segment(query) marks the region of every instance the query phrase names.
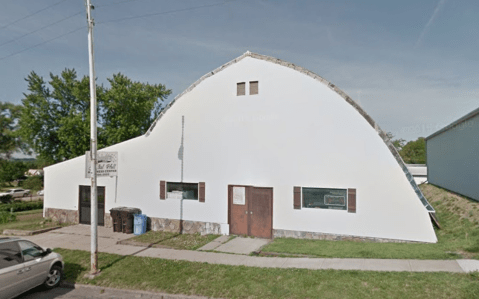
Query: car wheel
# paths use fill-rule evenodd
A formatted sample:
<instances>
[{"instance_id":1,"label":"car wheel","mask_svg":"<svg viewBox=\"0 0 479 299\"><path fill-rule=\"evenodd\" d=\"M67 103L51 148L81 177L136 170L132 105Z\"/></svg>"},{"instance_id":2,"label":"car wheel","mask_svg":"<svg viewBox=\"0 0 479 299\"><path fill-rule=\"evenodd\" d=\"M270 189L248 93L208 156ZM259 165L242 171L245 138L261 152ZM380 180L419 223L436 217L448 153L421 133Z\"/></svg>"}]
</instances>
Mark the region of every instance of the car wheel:
<instances>
[{"instance_id":1,"label":"car wheel","mask_svg":"<svg viewBox=\"0 0 479 299\"><path fill-rule=\"evenodd\" d=\"M56 265L54 265L50 270L47 277L46 281L44 282L44 286L48 289L50 289L56 287L60 284L62 277L62 268Z\"/></svg>"}]
</instances>

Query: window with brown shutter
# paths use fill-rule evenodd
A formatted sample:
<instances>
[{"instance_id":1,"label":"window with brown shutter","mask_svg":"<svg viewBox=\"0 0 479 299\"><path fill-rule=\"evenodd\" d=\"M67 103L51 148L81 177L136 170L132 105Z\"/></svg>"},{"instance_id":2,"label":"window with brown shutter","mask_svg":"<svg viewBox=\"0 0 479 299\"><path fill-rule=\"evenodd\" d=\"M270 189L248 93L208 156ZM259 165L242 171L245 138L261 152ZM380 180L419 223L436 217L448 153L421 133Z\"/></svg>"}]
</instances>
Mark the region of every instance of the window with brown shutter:
<instances>
[{"instance_id":1,"label":"window with brown shutter","mask_svg":"<svg viewBox=\"0 0 479 299\"><path fill-rule=\"evenodd\" d=\"M294 209L301 209L301 187L294 186Z\"/></svg>"},{"instance_id":2,"label":"window with brown shutter","mask_svg":"<svg viewBox=\"0 0 479 299\"><path fill-rule=\"evenodd\" d=\"M205 202L205 182L200 182L199 185L199 202Z\"/></svg>"},{"instance_id":3,"label":"window with brown shutter","mask_svg":"<svg viewBox=\"0 0 479 299\"><path fill-rule=\"evenodd\" d=\"M199 183L173 182L167 182L166 187L167 185L166 192L166 199L174 199L195 200L199 200Z\"/></svg>"},{"instance_id":4,"label":"window with brown shutter","mask_svg":"<svg viewBox=\"0 0 479 299\"><path fill-rule=\"evenodd\" d=\"M302 208L327 209L342 210L347 211L347 203L348 189L327 188L307 187L302 187L301 190Z\"/></svg>"},{"instance_id":5,"label":"window with brown shutter","mask_svg":"<svg viewBox=\"0 0 479 299\"><path fill-rule=\"evenodd\" d=\"M353 188L349 189L348 190L348 212L351 213L356 213L356 189L351 189Z\"/></svg>"},{"instance_id":6,"label":"window with brown shutter","mask_svg":"<svg viewBox=\"0 0 479 299\"><path fill-rule=\"evenodd\" d=\"M258 94L258 81L252 81L248 82L250 83L250 95L254 95Z\"/></svg>"},{"instance_id":7,"label":"window with brown shutter","mask_svg":"<svg viewBox=\"0 0 479 299\"><path fill-rule=\"evenodd\" d=\"M160 181L160 199L166 199L166 182L164 181Z\"/></svg>"},{"instance_id":8,"label":"window with brown shutter","mask_svg":"<svg viewBox=\"0 0 479 299\"><path fill-rule=\"evenodd\" d=\"M237 83L237 96L245 95L245 86L246 86L245 82L239 82L241 83Z\"/></svg>"}]
</instances>

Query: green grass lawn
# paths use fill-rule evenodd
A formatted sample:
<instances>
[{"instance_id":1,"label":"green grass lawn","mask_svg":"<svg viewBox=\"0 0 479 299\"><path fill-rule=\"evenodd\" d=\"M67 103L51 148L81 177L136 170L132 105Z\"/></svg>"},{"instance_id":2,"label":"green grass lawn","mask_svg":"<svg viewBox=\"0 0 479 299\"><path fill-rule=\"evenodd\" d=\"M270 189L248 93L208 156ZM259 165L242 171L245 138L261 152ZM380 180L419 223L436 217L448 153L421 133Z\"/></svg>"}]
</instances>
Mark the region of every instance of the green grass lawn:
<instances>
[{"instance_id":1,"label":"green grass lawn","mask_svg":"<svg viewBox=\"0 0 479 299\"><path fill-rule=\"evenodd\" d=\"M83 277L88 273L90 264L90 253L86 251L55 249L64 257L66 281L108 287L134 289L178 294L197 295L225 298L382 298L479 298L479 274L389 272L288 269L278 269L220 265L194 262L178 261L150 258L99 253L99 267L102 273L92 280Z\"/></svg>"},{"instance_id":2,"label":"green grass lawn","mask_svg":"<svg viewBox=\"0 0 479 299\"><path fill-rule=\"evenodd\" d=\"M156 247L167 247L175 249L195 250L210 242L220 236L218 235L211 235L189 234L182 234L170 232L156 231L150 231L146 233L121 242L137 245Z\"/></svg>"},{"instance_id":3,"label":"green grass lawn","mask_svg":"<svg viewBox=\"0 0 479 299\"><path fill-rule=\"evenodd\" d=\"M31 210L29 211L15 212L16 217L16 221L11 222L2 224L0 224L0 234L4 229L27 230L36 230L53 227L60 226L66 226L70 224L60 224L51 220L47 218L43 218L43 210Z\"/></svg>"},{"instance_id":4,"label":"green grass lawn","mask_svg":"<svg viewBox=\"0 0 479 299\"><path fill-rule=\"evenodd\" d=\"M43 209L34 209L36 210L31 210L16 212L15 214L17 215L17 219L20 218L22 218L23 215L38 214L43 214Z\"/></svg>"},{"instance_id":5,"label":"green grass lawn","mask_svg":"<svg viewBox=\"0 0 479 299\"><path fill-rule=\"evenodd\" d=\"M345 241L303 240L287 238L278 238L264 248L262 252L272 252L278 254L297 254L320 257L355 258L413 259L438 259L479 258L479 203L429 184L423 184L419 186L426 197L435 209L441 225L442 229L436 229L436 234L439 242L435 244L395 243L376 243Z\"/></svg>"}]
</instances>

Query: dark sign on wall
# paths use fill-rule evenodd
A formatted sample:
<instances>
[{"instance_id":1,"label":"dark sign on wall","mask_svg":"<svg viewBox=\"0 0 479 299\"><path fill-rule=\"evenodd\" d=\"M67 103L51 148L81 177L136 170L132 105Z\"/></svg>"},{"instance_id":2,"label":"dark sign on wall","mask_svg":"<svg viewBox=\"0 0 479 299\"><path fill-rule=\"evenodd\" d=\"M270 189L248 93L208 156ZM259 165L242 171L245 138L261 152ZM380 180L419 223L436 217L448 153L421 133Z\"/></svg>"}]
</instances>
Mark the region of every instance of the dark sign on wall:
<instances>
[{"instance_id":1,"label":"dark sign on wall","mask_svg":"<svg viewBox=\"0 0 479 299\"><path fill-rule=\"evenodd\" d=\"M347 189L316 188L310 188L302 187L303 203L303 208L315 208L332 209L347 210Z\"/></svg>"}]
</instances>

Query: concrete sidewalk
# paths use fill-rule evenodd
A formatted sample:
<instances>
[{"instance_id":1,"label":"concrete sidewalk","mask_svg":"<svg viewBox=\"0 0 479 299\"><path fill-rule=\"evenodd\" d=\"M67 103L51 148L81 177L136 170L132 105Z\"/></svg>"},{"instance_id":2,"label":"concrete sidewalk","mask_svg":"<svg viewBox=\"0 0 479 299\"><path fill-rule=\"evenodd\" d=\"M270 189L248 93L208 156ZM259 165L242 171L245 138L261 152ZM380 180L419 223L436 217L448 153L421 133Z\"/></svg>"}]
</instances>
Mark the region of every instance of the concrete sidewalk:
<instances>
[{"instance_id":1,"label":"concrete sidewalk","mask_svg":"<svg viewBox=\"0 0 479 299\"><path fill-rule=\"evenodd\" d=\"M328 269L345 270L386 271L433 272L445 272L464 273L479 271L479 260L415 260L381 259L330 258L291 258L269 257L257 257L244 255L210 252L141 247L116 244L121 240L131 238L131 234L114 233L111 228L98 227L98 248L100 252L110 253L122 255L129 255L158 258L173 260L181 260L197 262L204 262L213 264L238 265L257 267L278 268L296 268L320 270ZM84 250L90 251L90 225L75 225L37 235L24 237L44 247Z\"/></svg>"}]
</instances>

